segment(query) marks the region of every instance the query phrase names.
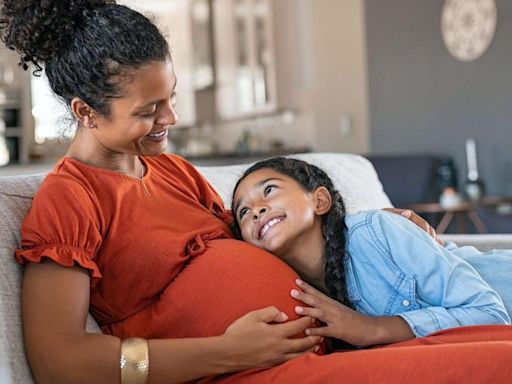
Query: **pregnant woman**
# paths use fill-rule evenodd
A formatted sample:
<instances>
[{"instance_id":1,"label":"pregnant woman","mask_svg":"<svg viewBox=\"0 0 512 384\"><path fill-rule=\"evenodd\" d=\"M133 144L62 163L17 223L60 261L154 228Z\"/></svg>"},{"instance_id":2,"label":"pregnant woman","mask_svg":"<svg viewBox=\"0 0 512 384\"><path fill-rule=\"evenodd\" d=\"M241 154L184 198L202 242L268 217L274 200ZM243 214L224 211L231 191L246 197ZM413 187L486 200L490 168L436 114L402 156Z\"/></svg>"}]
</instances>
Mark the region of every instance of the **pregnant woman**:
<instances>
[{"instance_id":1,"label":"pregnant woman","mask_svg":"<svg viewBox=\"0 0 512 384\"><path fill-rule=\"evenodd\" d=\"M22 67L35 66L36 72L44 68L52 90L66 103L77 123L77 131L68 151L44 181L23 224L21 248L16 252L16 260L27 265L23 285L23 321L26 352L37 383L174 383L195 380L247 383L285 382L322 383L345 378L349 381L378 379L382 382L444 380L502 381L511 374L512 341L509 328L495 327L443 334L424 339L423 344L397 344L390 347L320 356L320 336L303 336L303 331L311 326L312 318L295 316L293 309L298 303L289 294L298 275L285 264L263 250L233 239L229 228L232 218L215 192L190 164L176 156L163 154L167 147L167 129L176 123L176 77L166 41L154 25L141 14L108 0L4 0L0 17L4 42L20 54ZM87 334L85 324L89 310L103 329L103 335Z\"/></svg>"}]
</instances>

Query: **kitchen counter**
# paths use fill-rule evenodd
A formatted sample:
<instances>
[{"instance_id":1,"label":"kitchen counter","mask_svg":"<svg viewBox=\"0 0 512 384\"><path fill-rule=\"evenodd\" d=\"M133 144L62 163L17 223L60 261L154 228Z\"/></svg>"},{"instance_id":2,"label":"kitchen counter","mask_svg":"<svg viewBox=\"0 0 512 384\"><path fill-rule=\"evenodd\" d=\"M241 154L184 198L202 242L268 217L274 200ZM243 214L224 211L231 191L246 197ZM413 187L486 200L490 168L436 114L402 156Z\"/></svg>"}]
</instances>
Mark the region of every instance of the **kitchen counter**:
<instances>
[{"instance_id":1,"label":"kitchen counter","mask_svg":"<svg viewBox=\"0 0 512 384\"><path fill-rule=\"evenodd\" d=\"M303 147L301 148L285 148L267 151L243 153L232 152L216 153L208 155L198 156L181 155L193 164L197 166L214 166L236 164L245 163L249 163L270 157L286 155L297 153L302 153L311 152L310 148ZM50 171L58 159L41 162L37 162L26 164L11 164L0 167L0 177L5 176L10 176L27 174L46 173Z\"/></svg>"},{"instance_id":2,"label":"kitchen counter","mask_svg":"<svg viewBox=\"0 0 512 384\"><path fill-rule=\"evenodd\" d=\"M197 166L213 166L228 165L254 162L260 160L271 157L288 155L293 154L311 152L311 149L306 147L301 147L297 148L284 148L266 151L254 151L245 153L233 152L226 152L214 153L207 155L203 155L199 156L195 155L181 155L193 164Z\"/></svg>"}]
</instances>

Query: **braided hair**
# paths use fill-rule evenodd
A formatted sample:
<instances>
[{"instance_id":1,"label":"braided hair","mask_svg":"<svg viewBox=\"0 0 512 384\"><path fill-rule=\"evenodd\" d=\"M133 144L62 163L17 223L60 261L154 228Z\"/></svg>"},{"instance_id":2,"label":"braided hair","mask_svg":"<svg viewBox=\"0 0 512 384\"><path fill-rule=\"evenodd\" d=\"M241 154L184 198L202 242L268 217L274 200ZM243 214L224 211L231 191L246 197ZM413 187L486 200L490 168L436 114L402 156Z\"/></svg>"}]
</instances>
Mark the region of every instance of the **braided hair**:
<instances>
[{"instance_id":1,"label":"braided hair","mask_svg":"<svg viewBox=\"0 0 512 384\"><path fill-rule=\"evenodd\" d=\"M281 157L275 157L255 163L245 171L235 186L233 196L242 180L255 171L262 169L271 169L293 179L307 191L312 192L322 186L328 190L331 196L332 203L330 211L322 216L322 230L326 245L324 253L325 269L325 284L331 297L345 305L351 306L348 296L346 287L344 262L346 251L345 221L344 217L346 212L344 203L339 191L335 189L331 179L322 169L312 164L296 159ZM235 238L242 239L241 229L235 216L232 228Z\"/></svg>"},{"instance_id":2,"label":"braided hair","mask_svg":"<svg viewBox=\"0 0 512 384\"><path fill-rule=\"evenodd\" d=\"M72 99L77 96L105 117L109 117L111 100L122 96L122 80L128 79L131 73L142 66L157 61L165 61L169 54L168 44L154 24L143 15L124 6L115 4L115 0L3 0L0 12L0 26L3 40L7 47L18 52L20 56L20 66L26 71L31 64L35 67L34 75L40 75L43 66L51 88L68 107Z\"/></svg>"}]
</instances>

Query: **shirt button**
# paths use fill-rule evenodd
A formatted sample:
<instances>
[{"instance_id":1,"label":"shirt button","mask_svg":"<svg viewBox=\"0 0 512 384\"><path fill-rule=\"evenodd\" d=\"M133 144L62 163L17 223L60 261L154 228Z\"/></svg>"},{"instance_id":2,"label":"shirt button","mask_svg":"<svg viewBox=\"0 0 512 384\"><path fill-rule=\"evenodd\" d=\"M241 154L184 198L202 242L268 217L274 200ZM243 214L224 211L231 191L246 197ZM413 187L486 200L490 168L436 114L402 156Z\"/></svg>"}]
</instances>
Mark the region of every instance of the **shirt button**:
<instances>
[{"instance_id":1,"label":"shirt button","mask_svg":"<svg viewBox=\"0 0 512 384\"><path fill-rule=\"evenodd\" d=\"M402 301L403 306L408 307L410 305L410 301L405 299L404 301L403 299L403 303Z\"/></svg>"}]
</instances>

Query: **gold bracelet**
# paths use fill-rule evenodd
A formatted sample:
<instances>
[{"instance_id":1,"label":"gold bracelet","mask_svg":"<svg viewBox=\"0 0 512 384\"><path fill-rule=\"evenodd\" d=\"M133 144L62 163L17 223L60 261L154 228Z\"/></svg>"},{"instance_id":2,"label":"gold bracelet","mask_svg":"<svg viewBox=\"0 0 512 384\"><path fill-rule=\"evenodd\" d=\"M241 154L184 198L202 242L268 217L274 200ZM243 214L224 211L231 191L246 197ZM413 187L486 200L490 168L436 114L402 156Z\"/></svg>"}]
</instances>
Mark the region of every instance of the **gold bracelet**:
<instances>
[{"instance_id":1,"label":"gold bracelet","mask_svg":"<svg viewBox=\"0 0 512 384\"><path fill-rule=\"evenodd\" d=\"M147 340L140 338L130 338L122 340L121 345L120 367L121 375L121 384L146 384L149 372L149 359L148 344Z\"/></svg>"}]
</instances>

